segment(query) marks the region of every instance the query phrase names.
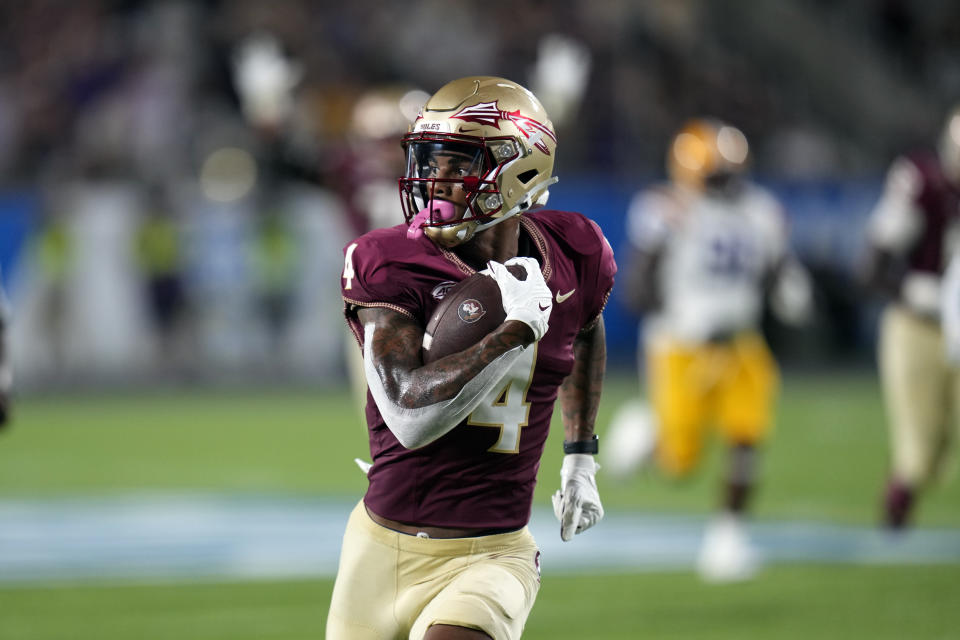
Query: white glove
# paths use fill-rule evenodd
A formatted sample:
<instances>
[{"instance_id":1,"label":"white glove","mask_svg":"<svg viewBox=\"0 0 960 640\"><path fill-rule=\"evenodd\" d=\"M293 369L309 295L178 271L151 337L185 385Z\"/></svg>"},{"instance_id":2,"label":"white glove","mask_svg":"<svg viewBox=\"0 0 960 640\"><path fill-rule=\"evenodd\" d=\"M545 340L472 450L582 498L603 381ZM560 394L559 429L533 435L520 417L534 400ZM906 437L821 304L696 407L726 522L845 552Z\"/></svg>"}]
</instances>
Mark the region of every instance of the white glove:
<instances>
[{"instance_id":1,"label":"white glove","mask_svg":"<svg viewBox=\"0 0 960 640\"><path fill-rule=\"evenodd\" d=\"M600 468L591 454L568 454L564 457L561 469L561 489L552 496L554 511L561 524L561 539L568 542L573 536L586 530L598 522L604 514L595 479L595 472Z\"/></svg>"},{"instance_id":2,"label":"white glove","mask_svg":"<svg viewBox=\"0 0 960 640\"><path fill-rule=\"evenodd\" d=\"M530 326L534 334L534 341L539 341L548 330L548 321L552 308L552 294L545 282L538 263L533 257L510 258L503 264L492 261L488 262L489 274L497 283L501 292L502 304L506 314L505 320L518 320ZM525 269L527 276L525 280L519 280L510 273L506 267L511 265L520 265Z\"/></svg>"},{"instance_id":3,"label":"white glove","mask_svg":"<svg viewBox=\"0 0 960 640\"><path fill-rule=\"evenodd\" d=\"M813 288L809 274L797 260L789 260L780 269L770 297L771 307L774 313L781 321L794 326L802 326L809 322L814 309Z\"/></svg>"}]
</instances>

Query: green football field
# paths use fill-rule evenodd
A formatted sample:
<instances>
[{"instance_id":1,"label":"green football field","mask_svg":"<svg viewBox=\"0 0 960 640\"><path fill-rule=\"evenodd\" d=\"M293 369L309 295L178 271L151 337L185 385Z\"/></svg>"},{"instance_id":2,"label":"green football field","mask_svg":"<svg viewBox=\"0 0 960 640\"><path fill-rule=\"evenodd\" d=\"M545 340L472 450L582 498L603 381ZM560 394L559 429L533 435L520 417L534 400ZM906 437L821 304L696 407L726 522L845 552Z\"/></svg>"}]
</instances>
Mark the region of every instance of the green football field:
<instances>
[{"instance_id":1,"label":"green football field","mask_svg":"<svg viewBox=\"0 0 960 640\"><path fill-rule=\"evenodd\" d=\"M345 389L266 391L172 391L102 395L56 395L19 398L14 427L0 437L0 501L123 494L132 491L185 492L199 490L225 495L250 494L359 498L365 481L351 460L365 454L365 437ZM862 566L826 564L769 566L754 582L736 585L704 585L689 570L611 574L548 573L527 628L526 638L952 638L960 627L960 564ZM151 638L321 638L331 579L310 580L219 582L96 582L0 584L0 636L2 640ZM867 526L875 524L886 459L886 434L876 380L864 374L786 376L777 427L763 462L764 483L754 509L757 520L804 520ZM697 476L677 486L648 473L624 482L598 479L609 512L706 513L714 505L721 458L714 450ZM948 478L924 497L916 522L922 528L960 528L960 482ZM536 501L544 507L558 482L561 430L554 427L542 467ZM634 393L634 381L625 377L610 380L599 420L600 434L613 410Z\"/></svg>"}]
</instances>

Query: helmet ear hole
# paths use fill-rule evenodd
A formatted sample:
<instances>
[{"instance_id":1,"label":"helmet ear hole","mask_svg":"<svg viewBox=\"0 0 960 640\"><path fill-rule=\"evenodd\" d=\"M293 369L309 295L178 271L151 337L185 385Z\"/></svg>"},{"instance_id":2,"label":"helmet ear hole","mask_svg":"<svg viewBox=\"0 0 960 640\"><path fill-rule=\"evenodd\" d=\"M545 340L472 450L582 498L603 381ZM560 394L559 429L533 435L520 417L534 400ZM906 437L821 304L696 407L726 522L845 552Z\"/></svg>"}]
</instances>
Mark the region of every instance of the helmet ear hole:
<instances>
[{"instance_id":1,"label":"helmet ear hole","mask_svg":"<svg viewBox=\"0 0 960 640\"><path fill-rule=\"evenodd\" d=\"M517 177L520 182L524 184L527 184L536 177L540 173L536 169L532 169L527 171L520 173Z\"/></svg>"}]
</instances>

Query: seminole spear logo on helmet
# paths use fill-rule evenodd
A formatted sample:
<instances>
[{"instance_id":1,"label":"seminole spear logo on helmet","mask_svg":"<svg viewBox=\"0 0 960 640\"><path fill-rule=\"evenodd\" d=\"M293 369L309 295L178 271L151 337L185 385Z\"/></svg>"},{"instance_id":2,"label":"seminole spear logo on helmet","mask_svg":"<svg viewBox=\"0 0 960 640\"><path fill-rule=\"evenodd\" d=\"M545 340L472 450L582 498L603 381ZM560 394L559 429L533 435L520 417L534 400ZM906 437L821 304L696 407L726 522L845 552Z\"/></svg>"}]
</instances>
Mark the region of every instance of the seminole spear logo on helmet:
<instances>
[{"instance_id":1,"label":"seminole spear logo on helmet","mask_svg":"<svg viewBox=\"0 0 960 640\"><path fill-rule=\"evenodd\" d=\"M480 103L466 107L450 117L485 126L489 126L500 129L499 124L501 120L507 120L513 123L517 128L527 139L532 141L533 145L546 155L550 155L550 151L541 139L545 134L556 143L556 136L549 128L534 119L521 115L518 109L512 112L505 111L498 108L498 102L490 102Z\"/></svg>"}]
</instances>

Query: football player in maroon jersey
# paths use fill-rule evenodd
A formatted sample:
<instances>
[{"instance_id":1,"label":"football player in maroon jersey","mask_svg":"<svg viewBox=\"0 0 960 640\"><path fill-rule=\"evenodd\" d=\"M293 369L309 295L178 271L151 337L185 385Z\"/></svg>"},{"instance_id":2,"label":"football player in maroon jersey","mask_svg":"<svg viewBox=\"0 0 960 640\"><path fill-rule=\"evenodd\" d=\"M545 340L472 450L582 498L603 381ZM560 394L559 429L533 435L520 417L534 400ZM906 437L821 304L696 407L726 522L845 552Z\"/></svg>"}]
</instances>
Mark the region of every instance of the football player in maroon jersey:
<instances>
[{"instance_id":1,"label":"football player in maroon jersey","mask_svg":"<svg viewBox=\"0 0 960 640\"><path fill-rule=\"evenodd\" d=\"M879 330L879 366L888 417L890 438L890 475L883 503L883 522L893 530L907 526L918 492L936 477L950 439L950 421L960 407L960 369L948 358L941 323L942 280L946 265L957 249L960 214L960 106L951 113L936 150L917 152L896 158L888 172L883 194L872 213L868 229L869 255L865 277L873 287L889 295L891 301L883 313Z\"/></svg>"},{"instance_id":2,"label":"football player in maroon jersey","mask_svg":"<svg viewBox=\"0 0 960 640\"><path fill-rule=\"evenodd\" d=\"M408 165L399 187L407 224L370 231L345 247L342 286L346 318L363 352L369 393L366 411L372 460L367 491L347 524L327 625L327 638L519 638L539 588L539 552L528 528L536 476L556 399L560 400L565 437L561 485L553 500L564 541L595 524L604 515L595 483L597 440L593 432L606 361L603 312L616 269L611 249L597 225L580 214L544 209L552 176L557 134L537 98L525 88L503 78L469 77L447 84L429 99L403 141ZM481 270L499 284L506 320L472 347L424 365L420 352L425 325L449 286ZM521 281L505 267L520 264L528 275Z\"/></svg>"}]
</instances>

